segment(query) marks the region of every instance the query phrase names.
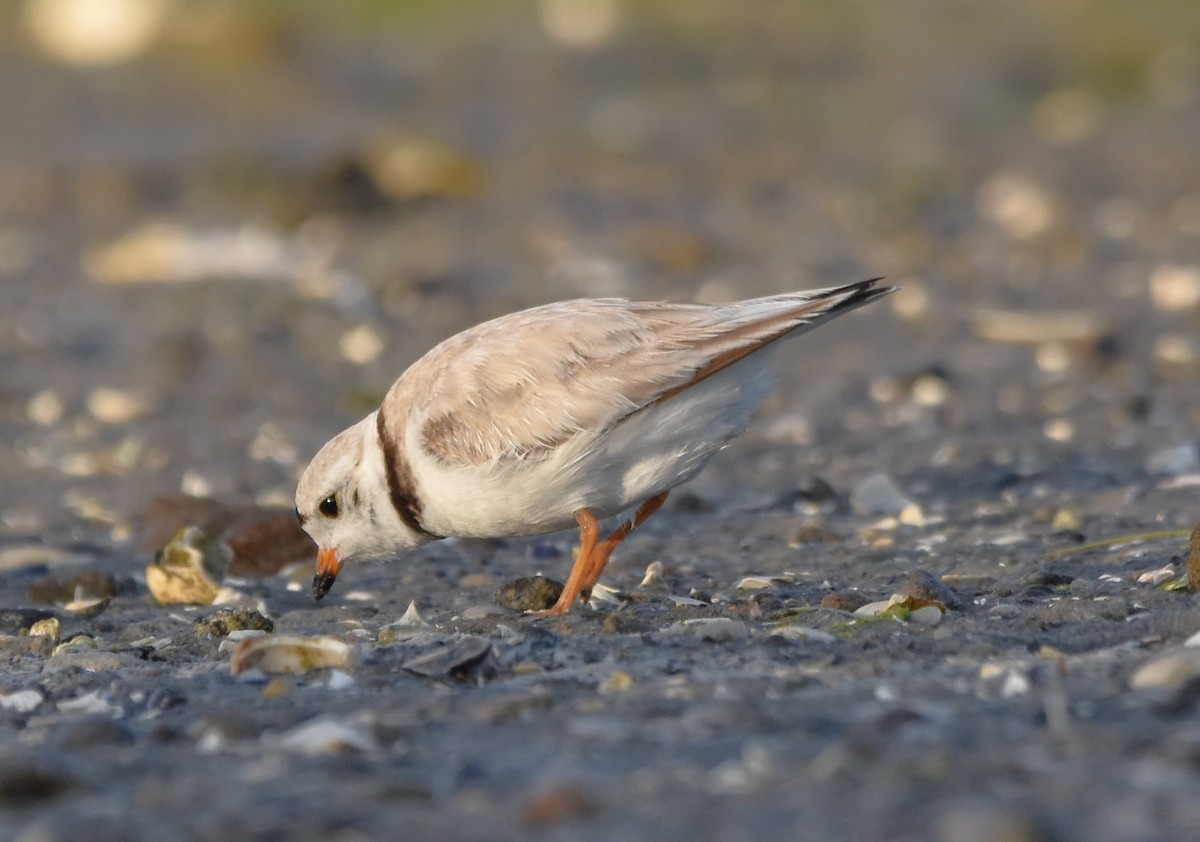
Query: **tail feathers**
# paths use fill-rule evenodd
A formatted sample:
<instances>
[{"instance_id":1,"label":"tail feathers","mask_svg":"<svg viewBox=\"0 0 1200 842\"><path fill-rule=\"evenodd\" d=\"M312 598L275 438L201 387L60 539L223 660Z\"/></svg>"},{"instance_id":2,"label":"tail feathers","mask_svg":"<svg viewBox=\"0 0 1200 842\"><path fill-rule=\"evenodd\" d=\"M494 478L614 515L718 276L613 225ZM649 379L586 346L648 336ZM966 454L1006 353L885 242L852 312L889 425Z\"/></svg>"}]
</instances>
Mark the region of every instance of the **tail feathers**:
<instances>
[{"instance_id":1,"label":"tail feathers","mask_svg":"<svg viewBox=\"0 0 1200 842\"><path fill-rule=\"evenodd\" d=\"M661 403L779 339L800 333L891 293L899 288L876 286L883 278L875 278L843 286L756 299L730 305L729 329L704 341L713 351L707 363L698 368L690 380L659 395L653 404Z\"/></svg>"}]
</instances>

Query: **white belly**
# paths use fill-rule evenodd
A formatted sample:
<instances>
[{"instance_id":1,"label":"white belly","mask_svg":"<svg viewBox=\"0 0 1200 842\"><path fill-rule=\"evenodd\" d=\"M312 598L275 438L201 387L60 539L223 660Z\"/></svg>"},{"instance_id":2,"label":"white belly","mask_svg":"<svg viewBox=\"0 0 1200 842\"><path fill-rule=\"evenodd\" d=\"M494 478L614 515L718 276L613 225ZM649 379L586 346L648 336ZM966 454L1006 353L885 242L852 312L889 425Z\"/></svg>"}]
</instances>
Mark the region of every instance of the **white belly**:
<instances>
[{"instance_id":1,"label":"white belly","mask_svg":"<svg viewBox=\"0 0 1200 842\"><path fill-rule=\"evenodd\" d=\"M418 456L411 461L423 501L422 520L427 529L444 536L497 537L539 534L573 527L577 510L587 508L599 518L616 514L692 478L729 439L741 432L770 390L769 354L760 353L725 369L659 405L643 408L604 433L578 436L549 458L533 462L514 462L450 468L430 457ZM411 439L409 453L421 453Z\"/></svg>"}]
</instances>

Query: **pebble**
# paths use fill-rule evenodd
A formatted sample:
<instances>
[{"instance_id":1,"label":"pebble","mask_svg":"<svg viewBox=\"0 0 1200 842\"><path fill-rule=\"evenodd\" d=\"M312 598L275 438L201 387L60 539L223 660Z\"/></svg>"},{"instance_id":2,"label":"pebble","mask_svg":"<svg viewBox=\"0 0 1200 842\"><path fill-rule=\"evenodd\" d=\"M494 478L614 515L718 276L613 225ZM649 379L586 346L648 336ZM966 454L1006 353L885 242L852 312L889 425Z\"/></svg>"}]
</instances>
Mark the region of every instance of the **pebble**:
<instances>
[{"instance_id":1,"label":"pebble","mask_svg":"<svg viewBox=\"0 0 1200 842\"><path fill-rule=\"evenodd\" d=\"M225 608L196 620L194 627L195 634L202 637L206 636L225 637L234 632L251 630L271 633L274 629L274 622L257 610L245 608Z\"/></svg>"},{"instance_id":2,"label":"pebble","mask_svg":"<svg viewBox=\"0 0 1200 842\"><path fill-rule=\"evenodd\" d=\"M942 610L936 605L927 605L913 611L909 616L909 622L919 625L928 627L936 625L942 621L944 615Z\"/></svg>"},{"instance_id":3,"label":"pebble","mask_svg":"<svg viewBox=\"0 0 1200 842\"><path fill-rule=\"evenodd\" d=\"M18 713L29 713L37 709L45 700L42 693L33 689L25 689L6 694L0 694L0 709L14 711Z\"/></svg>"},{"instance_id":4,"label":"pebble","mask_svg":"<svg viewBox=\"0 0 1200 842\"><path fill-rule=\"evenodd\" d=\"M519 612L545 610L554 605L563 589L562 584L543 576L533 576L520 578L505 583L496 592L492 600L497 606Z\"/></svg>"},{"instance_id":5,"label":"pebble","mask_svg":"<svg viewBox=\"0 0 1200 842\"><path fill-rule=\"evenodd\" d=\"M60 642L61 632L61 622L56 618L48 618L37 622L30 626L29 631L29 637L48 637L55 646Z\"/></svg>"},{"instance_id":6,"label":"pebble","mask_svg":"<svg viewBox=\"0 0 1200 842\"><path fill-rule=\"evenodd\" d=\"M858 514L876 516L897 516L913 503L887 474L877 473L859 482L850 492L850 504Z\"/></svg>"},{"instance_id":7,"label":"pebble","mask_svg":"<svg viewBox=\"0 0 1200 842\"><path fill-rule=\"evenodd\" d=\"M950 609L959 610L970 602L925 570L916 570L908 572L900 594L918 600L939 603Z\"/></svg>"},{"instance_id":8,"label":"pebble","mask_svg":"<svg viewBox=\"0 0 1200 842\"><path fill-rule=\"evenodd\" d=\"M124 711L118 706L113 704L101 695L99 690L93 690L71 699L59 701L57 705L58 710L64 713L87 715L121 716Z\"/></svg>"},{"instance_id":9,"label":"pebble","mask_svg":"<svg viewBox=\"0 0 1200 842\"><path fill-rule=\"evenodd\" d=\"M87 400L87 408L94 418L103 423L113 425L123 425L128 424L144 415L150 408L144 400L126 391L108 387L101 387L92 391Z\"/></svg>"},{"instance_id":10,"label":"pebble","mask_svg":"<svg viewBox=\"0 0 1200 842\"><path fill-rule=\"evenodd\" d=\"M639 634L649 632L652 628L651 623L636 614L626 611L616 610L607 614L602 625L602 629L605 633L614 634Z\"/></svg>"},{"instance_id":11,"label":"pebble","mask_svg":"<svg viewBox=\"0 0 1200 842\"><path fill-rule=\"evenodd\" d=\"M283 750L311 756L327 754L368 753L376 750L378 746L374 738L362 728L329 716L320 716L299 725L271 739L273 745Z\"/></svg>"},{"instance_id":12,"label":"pebble","mask_svg":"<svg viewBox=\"0 0 1200 842\"><path fill-rule=\"evenodd\" d=\"M633 685L634 681L633 677L629 673L622 670L616 670L597 686L597 692L601 694L610 694L623 692L629 689Z\"/></svg>"},{"instance_id":13,"label":"pebble","mask_svg":"<svg viewBox=\"0 0 1200 842\"><path fill-rule=\"evenodd\" d=\"M1200 307L1200 267L1194 266L1163 265L1156 268L1150 277L1149 284L1152 301L1158 309L1166 311L1189 311Z\"/></svg>"},{"instance_id":14,"label":"pebble","mask_svg":"<svg viewBox=\"0 0 1200 842\"><path fill-rule=\"evenodd\" d=\"M793 641L802 641L827 644L835 643L838 639L833 635L814 628L796 625L779 626L771 631L771 636Z\"/></svg>"},{"instance_id":15,"label":"pebble","mask_svg":"<svg viewBox=\"0 0 1200 842\"><path fill-rule=\"evenodd\" d=\"M1150 659L1134 671L1129 680L1130 686L1134 689L1159 689L1171 692L1177 691L1193 680L1200 677L1200 650L1193 648L1172 651Z\"/></svg>"},{"instance_id":16,"label":"pebble","mask_svg":"<svg viewBox=\"0 0 1200 842\"><path fill-rule=\"evenodd\" d=\"M749 635L745 623L729 618L699 618L679 622L667 627L665 633L671 636L693 636L708 642L721 643L744 639Z\"/></svg>"},{"instance_id":17,"label":"pebble","mask_svg":"<svg viewBox=\"0 0 1200 842\"><path fill-rule=\"evenodd\" d=\"M526 824L535 827L543 827L562 823L566 821L585 817L596 813L599 808L589 790L581 785L565 783L556 785L530 796L526 801L523 812L523 817Z\"/></svg>"}]
</instances>

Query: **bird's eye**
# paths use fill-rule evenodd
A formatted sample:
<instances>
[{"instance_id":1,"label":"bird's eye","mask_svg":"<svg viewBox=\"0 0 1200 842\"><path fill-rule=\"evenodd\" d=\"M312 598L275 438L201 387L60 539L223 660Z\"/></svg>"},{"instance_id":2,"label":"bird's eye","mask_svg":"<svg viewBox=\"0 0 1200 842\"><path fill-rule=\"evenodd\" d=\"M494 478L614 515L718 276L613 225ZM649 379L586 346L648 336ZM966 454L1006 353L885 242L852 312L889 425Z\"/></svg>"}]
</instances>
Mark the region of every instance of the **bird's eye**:
<instances>
[{"instance_id":1,"label":"bird's eye","mask_svg":"<svg viewBox=\"0 0 1200 842\"><path fill-rule=\"evenodd\" d=\"M326 517L331 518L336 518L340 512L336 495L330 495L320 502L317 510Z\"/></svg>"}]
</instances>

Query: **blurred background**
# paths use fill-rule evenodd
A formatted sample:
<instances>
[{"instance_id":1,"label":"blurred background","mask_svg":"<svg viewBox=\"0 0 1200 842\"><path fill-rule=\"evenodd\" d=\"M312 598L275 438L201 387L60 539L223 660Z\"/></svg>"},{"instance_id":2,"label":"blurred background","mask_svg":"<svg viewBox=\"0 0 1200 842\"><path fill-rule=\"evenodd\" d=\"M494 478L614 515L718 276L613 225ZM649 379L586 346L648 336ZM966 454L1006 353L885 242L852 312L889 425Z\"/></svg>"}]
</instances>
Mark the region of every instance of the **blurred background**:
<instances>
[{"instance_id":1,"label":"blurred background","mask_svg":"<svg viewBox=\"0 0 1200 842\"><path fill-rule=\"evenodd\" d=\"M906 288L876 313L857 314L796 358L764 436L817 445L846 434L845 450L888 463L901 476L940 458L951 436L968 462L1020 460L1023 446L1061 459L1164 460L1178 473L1199 469L1195 389L1200 343L1200 5L1191 0L940 0L827 2L747 0L18 0L0 8L0 528L9 535L125 535L128 515L152 494L170 490L287 502L299 470L324 439L370 410L402 368L438 340L481 319L560 298L611 295L723 300L886 275ZM903 443L881 441L880 424L905 428Z\"/></svg>"}]
</instances>

